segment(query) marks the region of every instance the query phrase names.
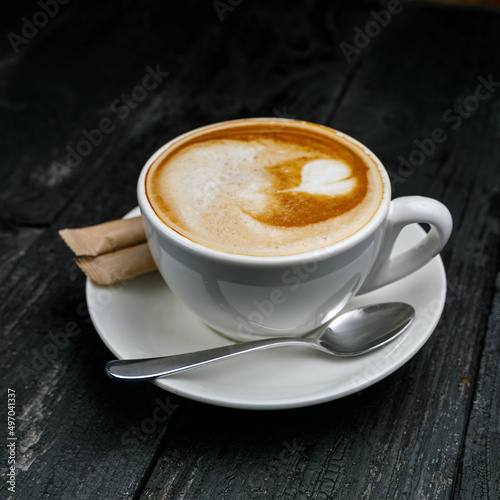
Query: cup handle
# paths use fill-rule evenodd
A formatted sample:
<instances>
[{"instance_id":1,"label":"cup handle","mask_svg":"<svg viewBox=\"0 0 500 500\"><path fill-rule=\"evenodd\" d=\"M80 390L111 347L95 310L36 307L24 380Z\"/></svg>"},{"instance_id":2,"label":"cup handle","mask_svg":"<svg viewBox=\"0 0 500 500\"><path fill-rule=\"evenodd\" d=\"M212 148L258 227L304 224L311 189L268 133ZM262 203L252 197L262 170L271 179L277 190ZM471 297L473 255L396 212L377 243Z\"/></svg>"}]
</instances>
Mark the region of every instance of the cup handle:
<instances>
[{"instance_id":1,"label":"cup handle","mask_svg":"<svg viewBox=\"0 0 500 500\"><path fill-rule=\"evenodd\" d=\"M423 266L439 253L448 240L452 229L452 218L448 209L440 202L430 198L418 196L409 196L395 199L391 203L387 219L381 247L371 271L357 294L366 293L409 275ZM431 224L431 229L423 240L414 247L395 257L390 255L398 235L406 225L419 222Z\"/></svg>"}]
</instances>

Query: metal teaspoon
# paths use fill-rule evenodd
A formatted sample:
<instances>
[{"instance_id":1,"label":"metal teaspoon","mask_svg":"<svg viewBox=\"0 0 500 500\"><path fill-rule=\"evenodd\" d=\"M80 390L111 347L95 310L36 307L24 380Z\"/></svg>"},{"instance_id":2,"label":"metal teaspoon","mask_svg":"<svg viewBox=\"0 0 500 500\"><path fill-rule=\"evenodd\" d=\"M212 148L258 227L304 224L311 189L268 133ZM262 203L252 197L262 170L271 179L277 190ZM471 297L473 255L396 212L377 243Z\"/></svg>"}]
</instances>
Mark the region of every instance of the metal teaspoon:
<instances>
[{"instance_id":1,"label":"metal teaspoon","mask_svg":"<svg viewBox=\"0 0 500 500\"><path fill-rule=\"evenodd\" d=\"M271 338L228 345L206 350L162 357L121 360L115 360L107 363L106 372L110 377L126 380L143 380L170 375L235 356L274 347L287 346L300 346L309 347L332 355L344 357L357 356L379 348L402 334L414 318L415 312L413 307L405 303L393 302L366 306L348 311L336 317L314 338L291 337Z\"/></svg>"}]
</instances>

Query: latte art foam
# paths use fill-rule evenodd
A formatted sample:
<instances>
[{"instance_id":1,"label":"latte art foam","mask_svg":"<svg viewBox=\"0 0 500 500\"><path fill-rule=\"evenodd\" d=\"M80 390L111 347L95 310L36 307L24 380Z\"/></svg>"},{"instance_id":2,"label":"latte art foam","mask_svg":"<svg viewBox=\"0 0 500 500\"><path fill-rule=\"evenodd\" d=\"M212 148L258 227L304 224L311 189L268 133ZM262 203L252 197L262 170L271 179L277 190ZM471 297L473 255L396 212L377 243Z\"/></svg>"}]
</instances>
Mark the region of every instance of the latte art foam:
<instances>
[{"instance_id":1,"label":"latte art foam","mask_svg":"<svg viewBox=\"0 0 500 500\"><path fill-rule=\"evenodd\" d=\"M251 119L225 123L194 132L172 144L153 162L146 179L146 194L158 217L167 225L190 240L210 248L231 253L258 256L276 256L297 254L330 245L351 235L367 224L377 210L383 195L383 184L376 162L358 146L331 129L302 122Z\"/></svg>"}]
</instances>

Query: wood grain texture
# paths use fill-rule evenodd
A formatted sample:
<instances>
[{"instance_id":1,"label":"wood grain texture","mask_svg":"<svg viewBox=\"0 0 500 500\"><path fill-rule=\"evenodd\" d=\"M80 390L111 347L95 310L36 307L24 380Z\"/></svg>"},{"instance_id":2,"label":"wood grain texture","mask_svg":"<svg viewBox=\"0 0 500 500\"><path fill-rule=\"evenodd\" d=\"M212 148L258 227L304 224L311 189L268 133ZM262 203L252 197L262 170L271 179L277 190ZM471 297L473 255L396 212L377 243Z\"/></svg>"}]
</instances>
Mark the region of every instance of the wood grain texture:
<instances>
[{"instance_id":1,"label":"wood grain texture","mask_svg":"<svg viewBox=\"0 0 500 500\"><path fill-rule=\"evenodd\" d=\"M500 480L498 475L500 456L500 433L498 416L500 412L499 403L500 379L499 374L500 344L500 281L497 275L496 291L492 305L482 353L481 362L477 376L473 401L464 442L462 459L455 489L456 497L461 499L476 498L500 498Z\"/></svg>"},{"instance_id":2,"label":"wood grain texture","mask_svg":"<svg viewBox=\"0 0 500 500\"><path fill-rule=\"evenodd\" d=\"M0 160L1 190L0 322L2 326L0 375L2 393L15 388L17 404L18 472L15 498L190 499L378 499L499 499L499 407L500 91L500 62L497 35L500 28L500 14L487 10L406 1L380 33L346 59L341 43L350 43L388 3L358 0L354 2L224 2L223 20L211 2L72 2L59 8L59 12L16 52L6 35L21 32L24 16L32 20L40 4L13 7L1 20L0 71ZM455 225L452 238L442 254L449 280L445 312L432 338L412 360L380 383L342 400L296 410L257 412L214 407L177 397L146 383L119 383L105 378L104 365L112 356L94 330L86 309L83 280L56 230L116 219L136 205L135 184L140 168L152 152L169 139L197 126L226 119L272 115L306 119L341 129L368 145L381 158L391 174L395 196L418 194L439 198L451 209ZM104 120L114 128L78 159L70 151L86 151L83 142ZM160 76L154 90L133 93L151 71ZM470 99L484 82L490 82L484 99ZM443 141L429 145L436 129L442 130Z\"/></svg>"}]
</instances>

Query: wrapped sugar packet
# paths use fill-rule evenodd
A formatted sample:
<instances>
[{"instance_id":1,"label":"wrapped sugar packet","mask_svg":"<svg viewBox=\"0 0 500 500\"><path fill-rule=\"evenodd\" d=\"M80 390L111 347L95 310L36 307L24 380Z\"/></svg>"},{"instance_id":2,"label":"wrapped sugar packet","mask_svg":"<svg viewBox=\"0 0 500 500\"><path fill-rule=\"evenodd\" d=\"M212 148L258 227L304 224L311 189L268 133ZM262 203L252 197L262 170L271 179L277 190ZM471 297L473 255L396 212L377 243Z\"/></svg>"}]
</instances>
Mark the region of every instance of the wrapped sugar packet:
<instances>
[{"instance_id":1,"label":"wrapped sugar packet","mask_svg":"<svg viewBox=\"0 0 500 500\"><path fill-rule=\"evenodd\" d=\"M59 234L75 254L80 257L74 260L80 268L91 280L100 285L110 285L119 281L132 278L156 270L156 265L152 257L147 244L141 218L136 217L129 219L121 219L79 229L62 229Z\"/></svg>"},{"instance_id":2,"label":"wrapped sugar packet","mask_svg":"<svg viewBox=\"0 0 500 500\"><path fill-rule=\"evenodd\" d=\"M60 235L77 256L95 256L99 255L145 242L146 238L143 227L141 217L136 217L129 219L121 219L79 229L64 229L59 231Z\"/></svg>"},{"instance_id":3,"label":"wrapped sugar packet","mask_svg":"<svg viewBox=\"0 0 500 500\"><path fill-rule=\"evenodd\" d=\"M82 257L74 260L77 264L87 276L99 285L110 285L120 281L132 278L155 270L156 266L148 247L147 243L137 245L104 254L94 257Z\"/></svg>"}]
</instances>

